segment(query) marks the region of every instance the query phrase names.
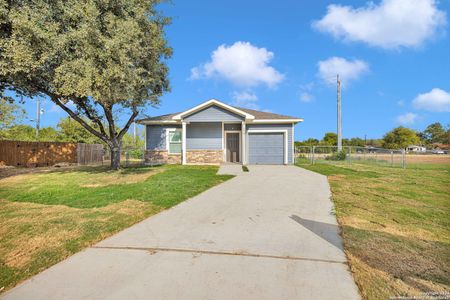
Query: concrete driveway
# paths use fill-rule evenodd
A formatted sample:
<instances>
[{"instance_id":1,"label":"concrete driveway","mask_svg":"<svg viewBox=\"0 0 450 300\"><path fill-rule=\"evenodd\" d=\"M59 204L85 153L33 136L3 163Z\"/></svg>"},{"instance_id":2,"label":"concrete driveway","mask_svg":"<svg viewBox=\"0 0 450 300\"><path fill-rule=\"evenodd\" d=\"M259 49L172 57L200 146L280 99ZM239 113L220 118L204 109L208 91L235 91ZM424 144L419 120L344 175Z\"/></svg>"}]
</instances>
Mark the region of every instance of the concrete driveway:
<instances>
[{"instance_id":1,"label":"concrete driveway","mask_svg":"<svg viewBox=\"0 0 450 300\"><path fill-rule=\"evenodd\" d=\"M4 299L347 299L359 299L357 288L348 269L330 199L330 191L326 177L294 166L249 166L250 172L240 174L234 178L170 209L125 230L71 257L25 282L4 295Z\"/></svg>"}]
</instances>

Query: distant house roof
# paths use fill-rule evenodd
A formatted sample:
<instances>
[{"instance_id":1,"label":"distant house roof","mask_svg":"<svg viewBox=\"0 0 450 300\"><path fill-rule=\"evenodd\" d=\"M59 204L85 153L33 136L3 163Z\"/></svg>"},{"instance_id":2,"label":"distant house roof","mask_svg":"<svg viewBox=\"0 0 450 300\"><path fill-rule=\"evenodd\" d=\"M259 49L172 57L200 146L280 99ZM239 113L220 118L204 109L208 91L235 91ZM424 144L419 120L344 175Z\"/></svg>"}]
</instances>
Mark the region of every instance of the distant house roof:
<instances>
[{"instance_id":1,"label":"distant house roof","mask_svg":"<svg viewBox=\"0 0 450 300\"><path fill-rule=\"evenodd\" d=\"M139 123L176 123L185 115L192 114L199 110L209 106L216 105L220 106L225 109L243 115L250 120L255 121L281 121L289 121L295 123L303 121L303 119L296 117L278 114L239 107L227 105L215 99L211 99L191 109L181 112L151 117L143 118L136 121Z\"/></svg>"}]
</instances>

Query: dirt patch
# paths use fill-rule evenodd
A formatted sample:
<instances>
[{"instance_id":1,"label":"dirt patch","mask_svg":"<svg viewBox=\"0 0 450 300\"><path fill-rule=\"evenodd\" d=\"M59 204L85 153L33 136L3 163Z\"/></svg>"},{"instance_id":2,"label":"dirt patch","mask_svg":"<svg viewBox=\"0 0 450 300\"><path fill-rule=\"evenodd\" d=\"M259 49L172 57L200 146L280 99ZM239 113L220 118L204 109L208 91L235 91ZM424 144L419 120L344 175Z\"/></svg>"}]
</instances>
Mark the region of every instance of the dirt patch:
<instances>
[{"instance_id":1,"label":"dirt patch","mask_svg":"<svg viewBox=\"0 0 450 300\"><path fill-rule=\"evenodd\" d=\"M409 163L424 163L443 164L450 164L450 155L426 155L428 154L420 155L409 154L407 155L406 156L406 162Z\"/></svg>"},{"instance_id":2,"label":"dirt patch","mask_svg":"<svg viewBox=\"0 0 450 300\"><path fill-rule=\"evenodd\" d=\"M95 178L95 183L80 184L80 187L94 188L112 185L125 184L131 184L145 181L150 177L163 171L165 171L161 168L157 169L147 171L149 172L134 174L123 174L119 173L103 174L101 177Z\"/></svg>"}]
</instances>

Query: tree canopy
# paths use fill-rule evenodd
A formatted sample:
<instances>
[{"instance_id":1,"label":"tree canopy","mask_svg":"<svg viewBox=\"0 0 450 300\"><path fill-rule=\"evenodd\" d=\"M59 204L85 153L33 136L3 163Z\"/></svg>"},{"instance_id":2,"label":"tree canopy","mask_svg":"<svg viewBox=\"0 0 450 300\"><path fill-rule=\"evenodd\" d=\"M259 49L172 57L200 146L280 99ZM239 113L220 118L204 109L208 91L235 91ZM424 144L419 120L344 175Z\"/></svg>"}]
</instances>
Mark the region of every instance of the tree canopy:
<instances>
[{"instance_id":1,"label":"tree canopy","mask_svg":"<svg viewBox=\"0 0 450 300\"><path fill-rule=\"evenodd\" d=\"M404 149L410 145L415 145L420 144L420 139L415 131L406 127L400 126L385 134L383 138L383 147L389 149Z\"/></svg>"},{"instance_id":2,"label":"tree canopy","mask_svg":"<svg viewBox=\"0 0 450 300\"><path fill-rule=\"evenodd\" d=\"M3 130L10 127L18 122L23 118L24 114L24 110L10 99L5 97L0 99L0 130Z\"/></svg>"},{"instance_id":3,"label":"tree canopy","mask_svg":"<svg viewBox=\"0 0 450 300\"><path fill-rule=\"evenodd\" d=\"M449 139L450 127L446 130L442 125L441 123L437 122L429 125L422 133L422 137L427 144L438 143L440 143L445 144L449 142L448 139Z\"/></svg>"},{"instance_id":4,"label":"tree canopy","mask_svg":"<svg viewBox=\"0 0 450 300\"><path fill-rule=\"evenodd\" d=\"M109 146L112 152L112 168L118 168L120 161L120 141L142 109L149 105L157 105L162 94L169 90L168 71L165 60L173 54L165 39L164 28L170 21L154 9L160 0L120 0L108 1L86 0L49 1L39 0L28 1L10 0L0 0L0 95L9 89L20 95L32 96L45 95L59 106L88 131ZM130 114L121 130L117 130L117 116L120 112Z\"/></svg>"},{"instance_id":5,"label":"tree canopy","mask_svg":"<svg viewBox=\"0 0 450 300\"><path fill-rule=\"evenodd\" d=\"M336 146L337 145L337 141L338 137L336 133L330 132L327 132L322 140L324 144L332 146Z\"/></svg>"}]
</instances>

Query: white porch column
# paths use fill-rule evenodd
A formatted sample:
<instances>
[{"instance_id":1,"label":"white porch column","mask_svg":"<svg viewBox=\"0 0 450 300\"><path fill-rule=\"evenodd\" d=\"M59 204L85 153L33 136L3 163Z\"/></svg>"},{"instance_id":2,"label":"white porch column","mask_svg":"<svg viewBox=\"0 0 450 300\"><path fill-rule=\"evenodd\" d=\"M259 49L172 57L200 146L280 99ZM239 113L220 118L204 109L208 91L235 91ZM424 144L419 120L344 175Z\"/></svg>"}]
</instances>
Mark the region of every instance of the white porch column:
<instances>
[{"instance_id":1,"label":"white porch column","mask_svg":"<svg viewBox=\"0 0 450 300\"><path fill-rule=\"evenodd\" d=\"M241 132L242 144L242 148L241 159L243 165L247 164L246 151L246 124L244 120L241 124L241 128L242 134Z\"/></svg>"},{"instance_id":2,"label":"white porch column","mask_svg":"<svg viewBox=\"0 0 450 300\"><path fill-rule=\"evenodd\" d=\"M182 164L185 165L186 163L186 122L183 121L182 124Z\"/></svg>"}]
</instances>

